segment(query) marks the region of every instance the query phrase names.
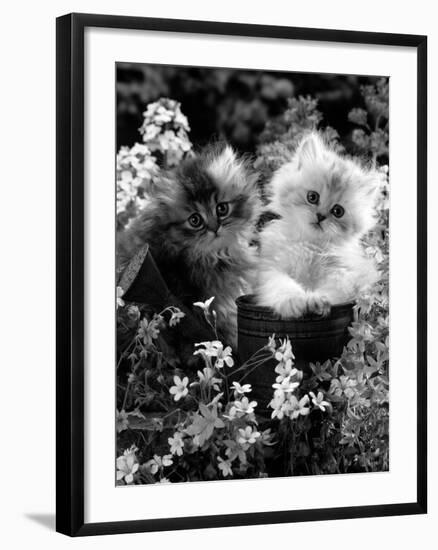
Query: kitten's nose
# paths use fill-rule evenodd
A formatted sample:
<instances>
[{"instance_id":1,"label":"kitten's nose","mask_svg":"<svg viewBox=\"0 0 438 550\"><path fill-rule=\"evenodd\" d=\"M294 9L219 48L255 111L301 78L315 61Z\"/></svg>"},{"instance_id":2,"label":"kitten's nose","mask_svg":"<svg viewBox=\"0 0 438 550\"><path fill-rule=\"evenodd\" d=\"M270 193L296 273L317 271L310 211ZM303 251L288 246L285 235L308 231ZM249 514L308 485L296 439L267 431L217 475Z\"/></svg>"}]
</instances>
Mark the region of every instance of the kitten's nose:
<instances>
[{"instance_id":1,"label":"kitten's nose","mask_svg":"<svg viewBox=\"0 0 438 550\"><path fill-rule=\"evenodd\" d=\"M317 218L318 222L316 223L320 223L327 218L325 217L327 216L325 216L318 212L316 215L317 215Z\"/></svg>"},{"instance_id":2,"label":"kitten's nose","mask_svg":"<svg viewBox=\"0 0 438 550\"><path fill-rule=\"evenodd\" d=\"M209 220L207 227L208 227L209 231L210 231L216 235L220 226L220 225L217 220L213 219L215 220Z\"/></svg>"}]
</instances>

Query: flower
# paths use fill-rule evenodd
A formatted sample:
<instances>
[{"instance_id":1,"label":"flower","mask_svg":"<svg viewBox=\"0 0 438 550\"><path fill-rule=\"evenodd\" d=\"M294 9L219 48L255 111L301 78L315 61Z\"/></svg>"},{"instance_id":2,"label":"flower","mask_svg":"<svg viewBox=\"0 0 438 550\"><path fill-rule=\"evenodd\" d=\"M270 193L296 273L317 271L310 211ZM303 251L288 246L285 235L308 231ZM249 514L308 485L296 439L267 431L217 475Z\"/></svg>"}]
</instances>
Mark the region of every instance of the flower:
<instances>
[{"instance_id":1,"label":"flower","mask_svg":"<svg viewBox=\"0 0 438 550\"><path fill-rule=\"evenodd\" d=\"M219 350L222 350L223 346L221 342L216 340L216 341L207 342L195 343L195 347L203 346L206 349L199 349L194 352L194 355L200 354L209 357L217 357Z\"/></svg>"},{"instance_id":2,"label":"flower","mask_svg":"<svg viewBox=\"0 0 438 550\"><path fill-rule=\"evenodd\" d=\"M357 385L357 381L351 379L346 376L340 376L339 379L332 379L330 388L329 392L339 397L341 397L343 394L349 399L353 398L356 394L354 387Z\"/></svg>"},{"instance_id":3,"label":"flower","mask_svg":"<svg viewBox=\"0 0 438 550\"><path fill-rule=\"evenodd\" d=\"M257 431L253 431L252 426L247 426L244 428L239 428L238 432L239 434L237 440L238 443L243 446L254 444L261 434Z\"/></svg>"},{"instance_id":4,"label":"flower","mask_svg":"<svg viewBox=\"0 0 438 550\"><path fill-rule=\"evenodd\" d=\"M174 166L180 162L186 152L190 150L192 146L187 134L190 130L187 119L180 110L180 103L174 100L166 98L161 98L156 102L149 104L143 114L144 120L143 124L139 130L142 135L143 140L151 151L155 151L166 152L165 162L168 167Z\"/></svg>"},{"instance_id":5,"label":"flower","mask_svg":"<svg viewBox=\"0 0 438 550\"><path fill-rule=\"evenodd\" d=\"M328 370L331 366L331 362L332 361L328 360L322 364L319 362L314 363L310 363L310 367L313 373L319 381L324 381L329 380L332 378L329 372L327 372Z\"/></svg>"},{"instance_id":6,"label":"flower","mask_svg":"<svg viewBox=\"0 0 438 550\"><path fill-rule=\"evenodd\" d=\"M275 336L275 334L272 335L272 336L268 338L268 343L266 347L274 354L275 354L277 346Z\"/></svg>"},{"instance_id":7,"label":"flower","mask_svg":"<svg viewBox=\"0 0 438 550\"><path fill-rule=\"evenodd\" d=\"M257 402L253 401L249 402L248 398L246 396L239 400L234 401L234 403L231 407L229 411L231 419L237 415L242 416L247 414L251 414L254 412L254 408L257 406Z\"/></svg>"},{"instance_id":8,"label":"flower","mask_svg":"<svg viewBox=\"0 0 438 550\"><path fill-rule=\"evenodd\" d=\"M123 456L118 457L116 461L116 465L117 469L116 475L117 481L124 480L126 484L131 484L133 481L133 476L137 471L139 467L135 454L138 449L133 445L130 449L125 450Z\"/></svg>"},{"instance_id":9,"label":"flower","mask_svg":"<svg viewBox=\"0 0 438 550\"><path fill-rule=\"evenodd\" d=\"M278 384L280 382L285 378L296 375L299 371L295 368L293 368L293 364L291 359L287 359L289 360L279 362L274 370L279 375L276 380Z\"/></svg>"},{"instance_id":10,"label":"flower","mask_svg":"<svg viewBox=\"0 0 438 550\"><path fill-rule=\"evenodd\" d=\"M125 430L129 427L129 420L128 415L124 409L120 411L119 412L116 408L116 428L118 433L119 433Z\"/></svg>"},{"instance_id":11,"label":"flower","mask_svg":"<svg viewBox=\"0 0 438 550\"><path fill-rule=\"evenodd\" d=\"M283 392L274 395L273 399L270 401L269 406L274 410L271 414L271 418L277 417L280 421L284 416L287 409L287 404L285 404L286 396Z\"/></svg>"},{"instance_id":12,"label":"flower","mask_svg":"<svg viewBox=\"0 0 438 550\"><path fill-rule=\"evenodd\" d=\"M331 408L331 404L329 402L325 401L324 400L324 394L320 391L317 392L319 393L315 396L314 392L310 391L309 394L312 400L313 405L318 408L324 412L325 412L326 408Z\"/></svg>"},{"instance_id":13,"label":"flower","mask_svg":"<svg viewBox=\"0 0 438 550\"><path fill-rule=\"evenodd\" d=\"M234 389L234 394L236 398L239 395L244 395L245 393L249 393L253 390L252 389L250 384L246 384L242 385L238 382L233 382L231 388L229 389Z\"/></svg>"},{"instance_id":14,"label":"flower","mask_svg":"<svg viewBox=\"0 0 438 550\"><path fill-rule=\"evenodd\" d=\"M211 367L206 367L201 371L197 371L198 376L200 385L201 384L208 386L210 385L217 391L221 390L219 384L221 384L222 380L214 376L215 372Z\"/></svg>"},{"instance_id":15,"label":"flower","mask_svg":"<svg viewBox=\"0 0 438 550\"><path fill-rule=\"evenodd\" d=\"M172 315L169 321L169 326L172 327L178 324L181 319L185 317L185 313L180 310L176 308L174 309L176 310L172 311Z\"/></svg>"},{"instance_id":16,"label":"flower","mask_svg":"<svg viewBox=\"0 0 438 550\"><path fill-rule=\"evenodd\" d=\"M179 376L175 375L173 379L175 385L170 388L169 392L174 395L174 400L177 401L184 397L188 394L188 387L187 389L188 381L188 377L184 377L182 380Z\"/></svg>"},{"instance_id":17,"label":"flower","mask_svg":"<svg viewBox=\"0 0 438 550\"><path fill-rule=\"evenodd\" d=\"M299 386L299 382L295 382L291 381L291 377L289 375L288 377L283 379L279 382L273 384L272 386L275 390L274 395L278 395L284 393L290 393L294 391Z\"/></svg>"},{"instance_id":18,"label":"flower","mask_svg":"<svg viewBox=\"0 0 438 550\"><path fill-rule=\"evenodd\" d=\"M202 309L204 313L204 315L209 315L210 311L209 312L209 308L215 297L211 297L204 302L197 302L193 303L193 305Z\"/></svg>"},{"instance_id":19,"label":"flower","mask_svg":"<svg viewBox=\"0 0 438 550\"><path fill-rule=\"evenodd\" d=\"M309 399L308 395L305 395L302 399L298 401L298 400L293 394L289 399L290 411L288 416L292 419L297 419L300 415L305 416L310 413L310 408L308 407Z\"/></svg>"},{"instance_id":20,"label":"flower","mask_svg":"<svg viewBox=\"0 0 438 550\"><path fill-rule=\"evenodd\" d=\"M196 343L194 347L199 347L203 346L205 349L197 349L194 353L194 355L200 354L206 357L215 357L215 367L219 369L223 368L225 364L226 365L231 368L234 364L232 357L232 351L230 345L224 348L222 342L216 340L216 341Z\"/></svg>"},{"instance_id":21,"label":"flower","mask_svg":"<svg viewBox=\"0 0 438 550\"><path fill-rule=\"evenodd\" d=\"M138 336L143 339L144 347L149 347L153 344L153 340L158 338L160 331L160 325L162 321L162 317L158 315L154 315L154 316L150 322L144 317L140 322L138 332Z\"/></svg>"},{"instance_id":22,"label":"flower","mask_svg":"<svg viewBox=\"0 0 438 550\"><path fill-rule=\"evenodd\" d=\"M155 454L153 458L146 462L145 465L146 469L153 475L154 475L160 470L173 464L172 455L168 454L161 457Z\"/></svg>"},{"instance_id":23,"label":"flower","mask_svg":"<svg viewBox=\"0 0 438 550\"><path fill-rule=\"evenodd\" d=\"M117 309L119 306L122 307L125 305L124 299L123 301L122 297L124 294L124 293L123 289L119 286L118 285L116 291Z\"/></svg>"},{"instance_id":24,"label":"flower","mask_svg":"<svg viewBox=\"0 0 438 550\"><path fill-rule=\"evenodd\" d=\"M207 404L207 407L209 407L217 405L218 409L221 410L223 405L222 404L220 401L222 398L224 394L223 392L220 392L212 399L210 403Z\"/></svg>"},{"instance_id":25,"label":"flower","mask_svg":"<svg viewBox=\"0 0 438 550\"><path fill-rule=\"evenodd\" d=\"M291 343L289 339L287 338L282 342L280 346L277 350L275 354L275 359L280 362L282 361L284 362L295 359L295 357L292 351Z\"/></svg>"},{"instance_id":26,"label":"flower","mask_svg":"<svg viewBox=\"0 0 438 550\"><path fill-rule=\"evenodd\" d=\"M172 455L177 454L175 455L182 456L184 448L184 443L182 435L180 432L175 432L173 436L168 438L168 442L170 446L170 450Z\"/></svg>"},{"instance_id":27,"label":"flower","mask_svg":"<svg viewBox=\"0 0 438 550\"><path fill-rule=\"evenodd\" d=\"M233 472L231 467L231 463L229 460L225 460L220 457L218 457L218 466L222 473L223 477L232 476Z\"/></svg>"},{"instance_id":28,"label":"flower","mask_svg":"<svg viewBox=\"0 0 438 550\"><path fill-rule=\"evenodd\" d=\"M217 354L215 363L215 367L219 369L223 368L224 364L231 368L234 364L234 362L231 355L232 351L230 346L223 348L222 344L217 350Z\"/></svg>"},{"instance_id":29,"label":"flower","mask_svg":"<svg viewBox=\"0 0 438 550\"><path fill-rule=\"evenodd\" d=\"M159 174L159 168L150 150L147 146L137 143L131 148L122 146L117 155L116 171L117 173L117 207L118 221L125 225L129 222L129 219L136 215L143 206L148 202L146 196L152 181Z\"/></svg>"}]
</instances>

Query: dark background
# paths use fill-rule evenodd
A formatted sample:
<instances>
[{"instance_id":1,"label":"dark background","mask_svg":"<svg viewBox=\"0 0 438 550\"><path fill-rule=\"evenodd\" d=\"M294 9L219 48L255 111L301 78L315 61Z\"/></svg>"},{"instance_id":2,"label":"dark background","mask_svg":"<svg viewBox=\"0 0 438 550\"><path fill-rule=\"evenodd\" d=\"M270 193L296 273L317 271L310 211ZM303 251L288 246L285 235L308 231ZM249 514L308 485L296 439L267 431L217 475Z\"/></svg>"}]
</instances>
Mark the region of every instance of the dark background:
<instances>
[{"instance_id":1,"label":"dark background","mask_svg":"<svg viewBox=\"0 0 438 550\"><path fill-rule=\"evenodd\" d=\"M360 91L360 85L375 83L378 78L349 75L260 71L236 69L225 69L117 63L117 147L130 146L141 140L138 130L143 120L142 114L147 104L165 96L180 102L182 111L187 117L191 128L190 138L195 147L201 146L215 138L225 139L242 152L253 153L267 121L281 114L287 108L287 99L293 96L308 95L318 99L318 108L323 114L323 126L329 125L337 129L342 141L355 127L348 119L348 113L354 107L365 106Z\"/></svg>"}]
</instances>

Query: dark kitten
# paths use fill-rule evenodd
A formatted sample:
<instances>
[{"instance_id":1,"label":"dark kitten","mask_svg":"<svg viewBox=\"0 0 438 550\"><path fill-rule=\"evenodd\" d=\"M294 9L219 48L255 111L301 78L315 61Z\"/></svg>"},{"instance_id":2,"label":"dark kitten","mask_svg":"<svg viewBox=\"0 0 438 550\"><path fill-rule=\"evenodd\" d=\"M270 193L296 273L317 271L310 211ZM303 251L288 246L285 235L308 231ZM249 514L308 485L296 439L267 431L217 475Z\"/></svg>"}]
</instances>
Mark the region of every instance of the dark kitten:
<instances>
[{"instance_id":1,"label":"dark kitten","mask_svg":"<svg viewBox=\"0 0 438 550\"><path fill-rule=\"evenodd\" d=\"M227 343L235 344L236 332L236 298L249 290L249 280L254 269L255 251L251 244L260 208L260 201L256 186L256 177L229 146L217 146L209 148L197 156L183 161L175 172L165 175L155 189L149 203L127 229L120 235L118 249L118 265L125 263L143 244L148 243L153 256L171 292L190 308L195 301L204 301L214 295L212 307L217 313L217 325L219 336Z\"/></svg>"}]
</instances>

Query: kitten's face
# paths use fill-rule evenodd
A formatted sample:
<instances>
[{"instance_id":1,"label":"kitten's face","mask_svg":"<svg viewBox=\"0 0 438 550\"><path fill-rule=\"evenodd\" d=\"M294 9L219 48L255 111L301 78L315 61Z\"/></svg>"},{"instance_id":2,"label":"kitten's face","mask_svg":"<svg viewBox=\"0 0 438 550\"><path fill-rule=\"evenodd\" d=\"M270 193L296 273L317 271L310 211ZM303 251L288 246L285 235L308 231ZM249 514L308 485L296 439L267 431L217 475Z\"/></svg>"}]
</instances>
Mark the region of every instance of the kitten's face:
<instances>
[{"instance_id":1,"label":"kitten's face","mask_svg":"<svg viewBox=\"0 0 438 550\"><path fill-rule=\"evenodd\" d=\"M176 252L182 251L193 259L220 254L240 244L242 240L249 241L254 230L254 225L259 212L259 201L255 187L255 178L247 170L243 163L237 159L231 148L227 147L218 150L213 150L203 154L196 158L184 161L171 184L175 186L172 194L167 197L163 207L164 222L163 227L163 237L166 241L166 246Z\"/></svg>"},{"instance_id":2,"label":"kitten's face","mask_svg":"<svg viewBox=\"0 0 438 550\"><path fill-rule=\"evenodd\" d=\"M327 148L317 134L310 134L299 146L293 160L278 171L273 180L274 203L278 212L293 230L294 235L300 239L313 242L330 242L339 243L355 236L360 236L370 229L374 223L373 217L376 192L377 188L375 174L366 171L353 161L343 158Z\"/></svg>"}]
</instances>

